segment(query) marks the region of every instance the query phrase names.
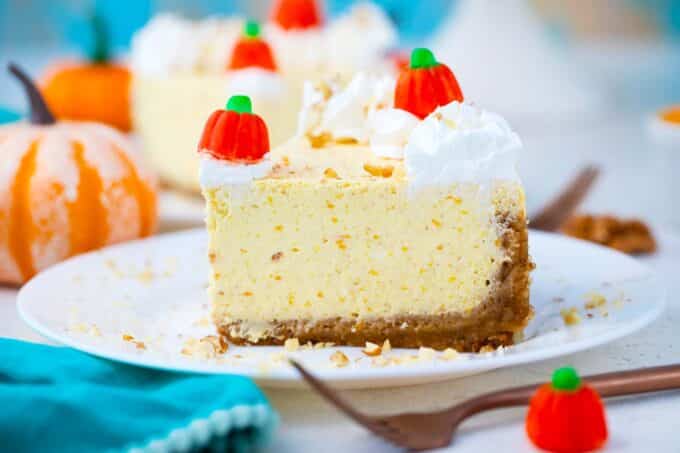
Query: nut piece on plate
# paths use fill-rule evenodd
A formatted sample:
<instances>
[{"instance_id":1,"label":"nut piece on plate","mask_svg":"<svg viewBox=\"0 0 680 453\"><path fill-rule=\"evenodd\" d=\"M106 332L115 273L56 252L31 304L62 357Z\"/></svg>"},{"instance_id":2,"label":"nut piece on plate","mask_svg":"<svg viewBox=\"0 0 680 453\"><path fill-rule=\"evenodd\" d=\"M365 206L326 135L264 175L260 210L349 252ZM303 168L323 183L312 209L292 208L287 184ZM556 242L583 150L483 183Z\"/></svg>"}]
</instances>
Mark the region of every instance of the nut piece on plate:
<instances>
[{"instance_id":1,"label":"nut piece on plate","mask_svg":"<svg viewBox=\"0 0 680 453\"><path fill-rule=\"evenodd\" d=\"M566 235L604 245L628 254L642 254L655 252L657 248L656 242L648 226L638 219L622 219L606 215L577 215L570 218L560 230Z\"/></svg>"}]
</instances>

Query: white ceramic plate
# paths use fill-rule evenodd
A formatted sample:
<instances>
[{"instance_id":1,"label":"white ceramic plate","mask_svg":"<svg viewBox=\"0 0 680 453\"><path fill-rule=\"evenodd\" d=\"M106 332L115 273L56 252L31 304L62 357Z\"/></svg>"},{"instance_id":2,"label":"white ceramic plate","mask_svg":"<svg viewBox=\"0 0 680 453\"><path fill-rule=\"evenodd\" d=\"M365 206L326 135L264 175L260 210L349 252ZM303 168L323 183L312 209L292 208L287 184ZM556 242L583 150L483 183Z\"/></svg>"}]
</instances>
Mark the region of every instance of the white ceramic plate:
<instances>
[{"instance_id":1,"label":"white ceramic plate","mask_svg":"<svg viewBox=\"0 0 680 453\"><path fill-rule=\"evenodd\" d=\"M45 337L95 355L123 362L161 369L210 373L234 373L252 377L265 386L296 386L302 381L284 359L286 355L295 357L320 376L338 387L355 388L404 385L442 380L512 365L527 363L577 352L618 339L647 325L663 311L665 295L661 283L648 267L629 257L601 247L555 235L530 232L530 251L538 267L533 274L531 301L535 308L535 316L525 331L525 341L504 350L479 354L462 354L454 360L445 360L441 354L430 354L413 350L393 350L385 357L401 359L401 363L378 366L358 348L301 349L291 352L282 347L230 347L226 354L210 358L180 353L189 344L214 333L208 317L208 305L205 288L208 271L205 233L199 229L125 244L73 258L38 275L19 292L18 306L22 319ZM350 365L340 368L334 367L329 358L336 350L341 350L350 358ZM560 312L573 308L582 321L566 326ZM133 336L135 341L122 339L125 334ZM143 343L144 349L138 348L136 342Z\"/></svg>"}]
</instances>

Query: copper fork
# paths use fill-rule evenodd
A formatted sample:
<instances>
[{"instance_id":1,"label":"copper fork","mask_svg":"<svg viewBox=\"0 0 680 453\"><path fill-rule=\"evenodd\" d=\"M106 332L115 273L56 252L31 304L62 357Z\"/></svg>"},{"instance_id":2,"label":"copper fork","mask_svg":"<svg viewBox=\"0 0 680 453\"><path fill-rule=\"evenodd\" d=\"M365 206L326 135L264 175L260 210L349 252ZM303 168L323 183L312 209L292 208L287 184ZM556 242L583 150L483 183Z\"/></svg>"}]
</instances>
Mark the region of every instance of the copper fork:
<instances>
[{"instance_id":1,"label":"copper fork","mask_svg":"<svg viewBox=\"0 0 680 453\"><path fill-rule=\"evenodd\" d=\"M400 447L418 451L442 447L450 444L458 427L466 418L484 411L501 408L527 405L531 397L540 384L531 385L492 392L469 399L450 408L432 413L407 413L389 416L373 416L362 413L351 406L332 389L315 377L297 362L290 359L291 364L298 370L308 384L329 402L350 418L378 436ZM615 372L583 377L582 379L599 392L602 397L612 397L675 389L680 389L680 364L659 367Z\"/></svg>"},{"instance_id":2,"label":"copper fork","mask_svg":"<svg viewBox=\"0 0 680 453\"><path fill-rule=\"evenodd\" d=\"M529 225L531 229L546 231L557 231L575 211L589 192L600 173L599 169L596 166L590 165L580 171L572 181L551 201L547 204L537 213L531 216Z\"/></svg>"}]
</instances>

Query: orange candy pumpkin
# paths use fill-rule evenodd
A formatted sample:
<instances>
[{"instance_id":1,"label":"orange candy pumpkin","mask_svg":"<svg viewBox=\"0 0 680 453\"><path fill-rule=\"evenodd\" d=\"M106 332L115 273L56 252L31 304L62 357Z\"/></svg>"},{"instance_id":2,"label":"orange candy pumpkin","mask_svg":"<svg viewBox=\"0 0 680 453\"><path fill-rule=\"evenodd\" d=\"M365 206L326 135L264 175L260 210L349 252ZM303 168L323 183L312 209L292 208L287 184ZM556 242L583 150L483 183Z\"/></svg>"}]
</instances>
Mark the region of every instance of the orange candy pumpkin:
<instances>
[{"instance_id":1,"label":"orange candy pumpkin","mask_svg":"<svg viewBox=\"0 0 680 453\"><path fill-rule=\"evenodd\" d=\"M253 21L249 21L245 24L243 35L237 42L234 47L228 67L231 70L235 70L252 67L258 67L270 71L276 71L277 67L270 47L267 42L262 39L260 35L260 27L258 23Z\"/></svg>"},{"instance_id":2,"label":"orange candy pumpkin","mask_svg":"<svg viewBox=\"0 0 680 453\"><path fill-rule=\"evenodd\" d=\"M430 49L418 48L412 51L410 65L400 72L395 91L395 107L409 112L423 119L439 106L446 105L454 101L462 102L464 100L462 91L453 73L447 65L437 62Z\"/></svg>"},{"instance_id":3,"label":"orange candy pumpkin","mask_svg":"<svg viewBox=\"0 0 680 453\"><path fill-rule=\"evenodd\" d=\"M249 97L240 95L230 97L225 110L215 110L206 123L198 148L199 152L209 154L216 159L239 163L258 163L269 150L269 138L266 124L259 116L252 113L252 105Z\"/></svg>"},{"instance_id":4,"label":"orange candy pumpkin","mask_svg":"<svg viewBox=\"0 0 680 453\"><path fill-rule=\"evenodd\" d=\"M130 131L132 127L130 111L130 94L131 74L127 68L109 61L107 43L101 19L94 17L92 23L97 45L88 62L66 63L55 67L49 71L42 85L43 95L50 109L58 119L100 122L114 127L124 132Z\"/></svg>"},{"instance_id":5,"label":"orange candy pumpkin","mask_svg":"<svg viewBox=\"0 0 680 453\"><path fill-rule=\"evenodd\" d=\"M272 10L272 21L285 30L298 29L306 29L320 26L323 21L321 12L318 4L316 0L277 0Z\"/></svg>"},{"instance_id":6,"label":"orange candy pumpkin","mask_svg":"<svg viewBox=\"0 0 680 453\"><path fill-rule=\"evenodd\" d=\"M0 127L0 283L21 284L43 269L68 257L114 243L150 235L155 231L157 222L156 181L139 160L127 138L115 130L105 125L55 120L34 85L20 69L11 64L10 70L23 84L31 102L32 109L29 123L16 123Z\"/></svg>"},{"instance_id":7,"label":"orange candy pumpkin","mask_svg":"<svg viewBox=\"0 0 680 453\"><path fill-rule=\"evenodd\" d=\"M603 404L598 395L591 387L582 384L579 377L572 368L567 367L556 370L553 375L552 382L541 386L532 397L526 419L526 431L528 436L537 447L551 452L564 453L577 453L588 452L599 449L605 444L608 435Z\"/></svg>"}]
</instances>

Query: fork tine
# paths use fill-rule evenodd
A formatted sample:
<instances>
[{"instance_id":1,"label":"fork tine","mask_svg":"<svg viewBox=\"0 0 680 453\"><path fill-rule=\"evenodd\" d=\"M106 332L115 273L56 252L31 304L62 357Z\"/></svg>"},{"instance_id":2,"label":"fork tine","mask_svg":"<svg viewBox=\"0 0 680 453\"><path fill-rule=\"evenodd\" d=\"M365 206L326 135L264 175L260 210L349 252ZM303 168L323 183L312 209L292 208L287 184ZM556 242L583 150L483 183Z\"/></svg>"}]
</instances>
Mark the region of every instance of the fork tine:
<instances>
[{"instance_id":1,"label":"fork tine","mask_svg":"<svg viewBox=\"0 0 680 453\"><path fill-rule=\"evenodd\" d=\"M289 359L289 363L299 372L308 384L312 387L323 397L352 419L374 431L377 426L373 421L373 419L355 409L340 397L337 393L306 370L303 366L293 359Z\"/></svg>"}]
</instances>

